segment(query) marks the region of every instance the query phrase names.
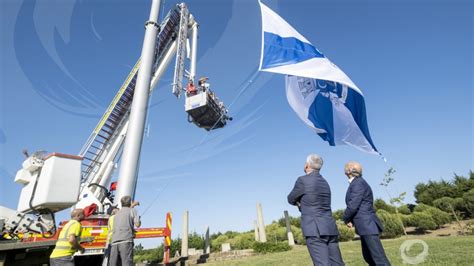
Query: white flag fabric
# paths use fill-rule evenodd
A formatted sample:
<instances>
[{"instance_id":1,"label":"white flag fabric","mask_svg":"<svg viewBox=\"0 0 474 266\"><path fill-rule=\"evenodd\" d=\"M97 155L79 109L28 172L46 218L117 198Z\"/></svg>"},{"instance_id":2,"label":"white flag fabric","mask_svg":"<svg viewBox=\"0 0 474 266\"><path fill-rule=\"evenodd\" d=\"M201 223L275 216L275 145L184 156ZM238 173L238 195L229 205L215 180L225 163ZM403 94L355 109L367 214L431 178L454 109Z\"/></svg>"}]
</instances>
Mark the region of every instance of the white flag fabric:
<instances>
[{"instance_id":1,"label":"white flag fabric","mask_svg":"<svg viewBox=\"0 0 474 266\"><path fill-rule=\"evenodd\" d=\"M291 107L306 124L315 130L317 134L331 145L350 145L362 151L374 154L380 154L375 147L371 139L367 122L364 97L361 91L348 76L327 58L312 44L276 13L259 1L262 15L262 46L259 71L286 74L286 92L288 101Z\"/></svg>"}]
</instances>

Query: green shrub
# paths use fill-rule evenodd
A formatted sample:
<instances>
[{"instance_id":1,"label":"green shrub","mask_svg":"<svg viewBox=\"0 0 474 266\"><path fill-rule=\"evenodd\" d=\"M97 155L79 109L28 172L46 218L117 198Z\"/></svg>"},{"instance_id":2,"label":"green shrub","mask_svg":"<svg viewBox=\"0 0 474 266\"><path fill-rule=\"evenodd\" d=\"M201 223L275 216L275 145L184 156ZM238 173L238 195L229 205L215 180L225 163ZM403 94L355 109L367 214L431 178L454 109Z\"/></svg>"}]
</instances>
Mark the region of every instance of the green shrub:
<instances>
[{"instance_id":1,"label":"green shrub","mask_svg":"<svg viewBox=\"0 0 474 266\"><path fill-rule=\"evenodd\" d=\"M267 243L255 242L253 245L253 250L257 253L262 253L262 254L266 253L270 253L286 251L291 250L291 248L288 243L288 242L284 241L286 242L265 242Z\"/></svg>"},{"instance_id":2,"label":"green shrub","mask_svg":"<svg viewBox=\"0 0 474 266\"><path fill-rule=\"evenodd\" d=\"M340 221L344 220L342 218L344 213L344 209L340 209L335 211L332 213L333 218L337 221L340 220Z\"/></svg>"},{"instance_id":3,"label":"green shrub","mask_svg":"<svg viewBox=\"0 0 474 266\"><path fill-rule=\"evenodd\" d=\"M397 208L398 209L398 213L402 214L407 215L411 214L411 211L408 205L404 204Z\"/></svg>"},{"instance_id":4,"label":"green shrub","mask_svg":"<svg viewBox=\"0 0 474 266\"><path fill-rule=\"evenodd\" d=\"M301 217L295 217L289 216L290 224L291 226L295 226L299 228L301 228ZM284 217L283 217L278 220L279 225L286 228L286 222Z\"/></svg>"},{"instance_id":5,"label":"green shrub","mask_svg":"<svg viewBox=\"0 0 474 266\"><path fill-rule=\"evenodd\" d=\"M438 228L445 224L450 223L451 221L451 216L447 213L439 209L434 207L431 207L424 211L425 212L429 214L430 214L433 219L435 223Z\"/></svg>"},{"instance_id":6,"label":"green shrub","mask_svg":"<svg viewBox=\"0 0 474 266\"><path fill-rule=\"evenodd\" d=\"M430 181L426 183L419 183L416 187L414 193L417 203L422 203L430 205L433 205L435 200L445 197L455 198L459 198L463 197L463 194L473 189L474 189L474 172L470 171L468 177L459 176L455 174L453 181L447 181L443 180L439 181Z\"/></svg>"},{"instance_id":7,"label":"green shrub","mask_svg":"<svg viewBox=\"0 0 474 266\"><path fill-rule=\"evenodd\" d=\"M292 225L291 228L292 234L293 232L294 239L296 243L296 244L300 245L304 245L306 244L305 237L303 236L301 228L299 228L295 226Z\"/></svg>"},{"instance_id":8,"label":"green shrub","mask_svg":"<svg viewBox=\"0 0 474 266\"><path fill-rule=\"evenodd\" d=\"M145 262L158 262L162 260L163 258L164 249L162 244L159 248L142 250L138 252L135 252L134 255L133 259L135 263Z\"/></svg>"},{"instance_id":9,"label":"green shrub","mask_svg":"<svg viewBox=\"0 0 474 266\"><path fill-rule=\"evenodd\" d=\"M474 222L470 221L466 223L464 229L465 229L465 233L468 235L474 235Z\"/></svg>"},{"instance_id":10,"label":"green shrub","mask_svg":"<svg viewBox=\"0 0 474 266\"><path fill-rule=\"evenodd\" d=\"M403 224L401 220L396 214L392 214L382 209L377 211L377 215L382 223L384 227L384 230L381 235L382 238L395 238L400 236L404 234Z\"/></svg>"},{"instance_id":11,"label":"green shrub","mask_svg":"<svg viewBox=\"0 0 474 266\"><path fill-rule=\"evenodd\" d=\"M433 201L433 206L443 211L448 212L452 212L451 207L454 209L455 208L454 199L449 197L443 197Z\"/></svg>"},{"instance_id":12,"label":"green shrub","mask_svg":"<svg viewBox=\"0 0 474 266\"><path fill-rule=\"evenodd\" d=\"M234 238L229 241L231 245L232 248L237 250L248 249L252 248L255 241L255 236L253 232L249 232L251 233L243 233L234 237Z\"/></svg>"},{"instance_id":13,"label":"green shrub","mask_svg":"<svg viewBox=\"0 0 474 266\"><path fill-rule=\"evenodd\" d=\"M410 225L416 227L416 229L420 231L433 230L437 228L437 226L433 218L430 213L424 212L415 212L411 215L410 220Z\"/></svg>"},{"instance_id":14,"label":"green shrub","mask_svg":"<svg viewBox=\"0 0 474 266\"><path fill-rule=\"evenodd\" d=\"M229 238L227 235L219 235L219 236L211 241L211 250L214 251L220 251L221 249L221 245L225 243L230 243Z\"/></svg>"},{"instance_id":15,"label":"green shrub","mask_svg":"<svg viewBox=\"0 0 474 266\"><path fill-rule=\"evenodd\" d=\"M466 208L464 200L462 197L458 197L460 198L455 198L453 204L454 204L453 208L454 206L455 211L460 212L466 212ZM468 214L467 217L469 217Z\"/></svg>"},{"instance_id":16,"label":"green shrub","mask_svg":"<svg viewBox=\"0 0 474 266\"><path fill-rule=\"evenodd\" d=\"M451 222L451 215L437 208L423 204L418 204L414 209L414 214L419 213L423 213L430 216L430 219L425 218L424 215L420 216L420 215L415 216L414 221L411 225L418 227L422 230L432 230L438 228L443 225ZM422 226L419 227L418 219L422 219L420 221ZM434 229L433 227L433 223L435 224ZM438 204L442 204L439 201Z\"/></svg>"},{"instance_id":17,"label":"green shrub","mask_svg":"<svg viewBox=\"0 0 474 266\"><path fill-rule=\"evenodd\" d=\"M265 229L266 234L268 242L269 241L277 242L282 241L286 241L287 239L287 237L286 226L280 226L280 224L275 222L271 224L266 226Z\"/></svg>"},{"instance_id":18,"label":"green shrub","mask_svg":"<svg viewBox=\"0 0 474 266\"><path fill-rule=\"evenodd\" d=\"M421 204L416 205L413 211L414 212L421 212L425 211L430 208L433 207L426 204L420 203Z\"/></svg>"},{"instance_id":19,"label":"green shrub","mask_svg":"<svg viewBox=\"0 0 474 266\"><path fill-rule=\"evenodd\" d=\"M410 226L411 216L412 215L408 215L400 213L398 214L397 215L399 219L400 219L402 223L405 227Z\"/></svg>"},{"instance_id":20,"label":"green shrub","mask_svg":"<svg viewBox=\"0 0 474 266\"><path fill-rule=\"evenodd\" d=\"M456 197L456 186L448 181L442 180L438 182L434 181L430 181L426 184L420 182L415 188L414 195L418 203L422 203L432 205L434 200L444 197Z\"/></svg>"},{"instance_id":21,"label":"green shrub","mask_svg":"<svg viewBox=\"0 0 474 266\"><path fill-rule=\"evenodd\" d=\"M200 235L195 232L192 232L192 233L188 235L188 247L191 248L200 249L204 249L205 245L205 241L204 237Z\"/></svg>"},{"instance_id":22,"label":"green shrub","mask_svg":"<svg viewBox=\"0 0 474 266\"><path fill-rule=\"evenodd\" d=\"M160 262L163 260L164 252L164 247L162 243L158 248L149 249L135 250L133 261L136 263L144 262L145 261L152 263L153 262ZM182 239L178 238L176 239L172 239L171 243L170 252L171 256L173 256L174 255L176 251L180 251L181 247L181 240Z\"/></svg>"},{"instance_id":23,"label":"green shrub","mask_svg":"<svg viewBox=\"0 0 474 266\"><path fill-rule=\"evenodd\" d=\"M469 191L464 193L463 196L464 206L466 210L467 217L474 217L474 189L472 189Z\"/></svg>"},{"instance_id":24,"label":"green shrub","mask_svg":"<svg viewBox=\"0 0 474 266\"><path fill-rule=\"evenodd\" d=\"M234 237L240 234L239 232L231 231L227 231L223 234L226 235L229 239Z\"/></svg>"},{"instance_id":25,"label":"green shrub","mask_svg":"<svg viewBox=\"0 0 474 266\"><path fill-rule=\"evenodd\" d=\"M341 221L337 221L337 228L339 232L339 240L340 242L351 241L355 236L355 232L353 228L349 228Z\"/></svg>"},{"instance_id":26,"label":"green shrub","mask_svg":"<svg viewBox=\"0 0 474 266\"><path fill-rule=\"evenodd\" d=\"M453 208L455 212L460 213L464 213L466 217L467 217L471 216L467 213L467 210L465 202L463 198L456 198L442 197L444 198L437 199L433 201L433 206L441 210L450 214L452 214Z\"/></svg>"},{"instance_id":27,"label":"green shrub","mask_svg":"<svg viewBox=\"0 0 474 266\"><path fill-rule=\"evenodd\" d=\"M396 213L396 208L394 206L387 204L384 200L380 199L376 199L374 202L374 206L377 211L379 210L383 210L389 213Z\"/></svg>"}]
</instances>

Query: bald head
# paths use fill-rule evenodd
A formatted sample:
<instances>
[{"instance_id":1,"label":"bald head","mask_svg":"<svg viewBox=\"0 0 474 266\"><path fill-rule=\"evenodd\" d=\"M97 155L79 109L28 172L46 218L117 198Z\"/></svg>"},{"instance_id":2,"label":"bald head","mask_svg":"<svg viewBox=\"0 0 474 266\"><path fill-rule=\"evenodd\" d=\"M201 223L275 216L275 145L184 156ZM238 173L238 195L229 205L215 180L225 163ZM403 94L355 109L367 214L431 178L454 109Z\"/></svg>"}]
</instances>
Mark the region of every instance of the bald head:
<instances>
[{"instance_id":1,"label":"bald head","mask_svg":"<svg viewBox=\"0 0 474 266\"><path fill-rule=\"evenodd\" d=\"M362 167L360 163L353 161L346 163L345 167L344 168L345 173L349 178L354 177L361 177L362 175Z\"/></svg>"},{"instance_id":2,"label":"bald head","mask_svg":"<svg viewBox=\"0 0 474 266\"><path fill-rule=\"evenodd\" d=\"M71 213L71 219L73 219L79 221L83 220L84 218L84 213L83 209L74 209Z\"/></svg>"}]
</instances>

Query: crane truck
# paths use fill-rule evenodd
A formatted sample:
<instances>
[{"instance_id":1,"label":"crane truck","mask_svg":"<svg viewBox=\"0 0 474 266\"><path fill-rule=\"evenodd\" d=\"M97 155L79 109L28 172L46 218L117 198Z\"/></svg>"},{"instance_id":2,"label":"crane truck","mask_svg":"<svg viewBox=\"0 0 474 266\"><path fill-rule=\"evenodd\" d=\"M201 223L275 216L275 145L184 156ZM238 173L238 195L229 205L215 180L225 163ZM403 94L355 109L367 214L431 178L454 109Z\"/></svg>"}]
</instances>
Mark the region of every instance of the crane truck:
<instances>
[{"instance_id":1,"label":"crane truck","mask_svg":"<svg viewBox=\"0 0 474 266\"><path fill-rule=\"evenodd\" d=\"M23 186L16 211L0 205L0 265L37 265L48 263L48 258L62 227L67 221L57 224L54 217L57 212L70 208L83 208L87 217L81 222L83 227L81 238L82 245L85 249L84 254L76 254L76 260L86 261L90 264L99 264L105 249L108 220L111 208L118 205L122 196L128 195L134 197L138 175L139 160L147 112L148 98L174 57L174 77L172 85L172 92L177 98L185 94L185 110L188 115L188 121L208 131L224 127L230 119L226 108L210 89L206 78L201 79L196 84L196 68L199 25L184 3L179 4L167 13L162 21L158 22L160 0L152 0L150 18L145 24L145 34L141 56L132 69L78 155L55 153L36 152L31 155L25 152L26 158L16 175L14 181ZM165 248L164 263L168 262L170 256L171 226L172 222L171 213L167 213L165 227L137 229L136 238L164 237ZM112 176L120 163L120 170L117 182L112 182Z\"/></svg>"}]
</instances>

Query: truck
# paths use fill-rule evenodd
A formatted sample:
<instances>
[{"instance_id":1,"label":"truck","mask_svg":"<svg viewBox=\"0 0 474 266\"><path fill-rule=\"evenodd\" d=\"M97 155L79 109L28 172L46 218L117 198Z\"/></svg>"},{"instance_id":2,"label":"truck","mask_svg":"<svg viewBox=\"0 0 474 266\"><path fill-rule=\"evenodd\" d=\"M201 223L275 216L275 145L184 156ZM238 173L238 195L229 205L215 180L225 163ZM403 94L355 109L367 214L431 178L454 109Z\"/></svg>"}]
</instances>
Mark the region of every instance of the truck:
<instances>
[{"instance_id":1,"label":"truck","mask_svg":"<svg viewBox=\"0 0 474 266\"><path fill-rule=\"evenodd\" d=\"M141 56L132 69L94 129L81 150L77 155L58 153L35 152L31 154L24 152L26 158L16 174L14 181L23 186L20 195L18 205L16 210L0 206L0 265L41 265L49 263L49 255L54 247L60 231L67 221L56 223L55 214L61 210L83 208L87 217L81 222L83 229L80 239L85 250L83 254L75 254L75 262L101 265L106 245L108 220L112 209L120 204L120 199L126 195L134 197L138 177L139 161L147 112L148 100L161 77L174 58L174 77L172 85L172 93L178 98L184 95L188 121L208 131L222 128L232 119L224 105L210 88L207 78L202 78L196 83L196 66L199 26L195 18L189 11L185 3L180 3L170 10L161 22L157 21L161 6L160 0L152 0L150 16L145 25L145 34ZM148 238L163 237L165 246L164 263L169 263L170 253L172 218L171 213L166 214L164 227L146 228L138 228L135 238ZM117 181L112 181L113 174L120 165L120 170Z\"/></svg>"}]
</instances>

